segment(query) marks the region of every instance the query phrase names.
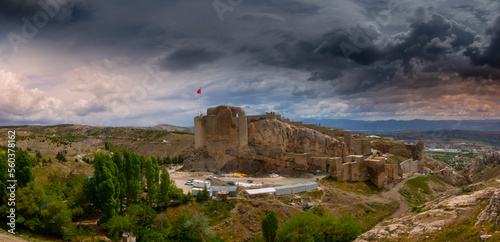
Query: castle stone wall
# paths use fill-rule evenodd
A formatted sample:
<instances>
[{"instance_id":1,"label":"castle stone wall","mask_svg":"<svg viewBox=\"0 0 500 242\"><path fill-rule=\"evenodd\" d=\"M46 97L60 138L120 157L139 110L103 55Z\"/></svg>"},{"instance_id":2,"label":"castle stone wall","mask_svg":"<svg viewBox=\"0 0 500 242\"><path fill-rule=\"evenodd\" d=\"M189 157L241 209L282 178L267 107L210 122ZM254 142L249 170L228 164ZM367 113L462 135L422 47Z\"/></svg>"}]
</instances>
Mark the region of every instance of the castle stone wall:
<instances>
[{"instance_id":1,"label":"castle stone wall","mask_svg":"<svg viewBox=\"0 0 500 242\"><path fill-rule=\"evenodd\" d=\"M401 168L404 174L407 174L414 173L418 172L419 168L418 167L418 161L411 159L405 161L400 163Z\"/></svg>"}]
</instances>

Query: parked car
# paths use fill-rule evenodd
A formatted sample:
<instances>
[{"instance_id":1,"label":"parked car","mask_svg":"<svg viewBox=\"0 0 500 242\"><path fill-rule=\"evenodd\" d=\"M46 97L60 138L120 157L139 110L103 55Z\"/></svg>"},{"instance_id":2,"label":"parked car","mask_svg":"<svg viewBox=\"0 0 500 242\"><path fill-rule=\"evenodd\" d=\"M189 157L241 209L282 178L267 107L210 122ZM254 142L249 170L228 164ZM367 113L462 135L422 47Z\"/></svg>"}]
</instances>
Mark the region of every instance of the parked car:
<instances>
[{"instance_id":1,"label":"parked car","mask_svg":"<svg viewBox=\"0 0 500 242\"><path fill-rule=\"evenodd\" d=\"M185 183L185 185L193 185L193 179L187 179Z\"/></svg>"},{"instance_id":2,"label":"parked car","mask_svg":"<svg viewBox=\"0 0 500 242\"><path fill-rule=\"evenodd\" d=\"M253 180L247 180L248 183L253 183Z\"/></svg>"},{"instance_id":3,"label":"parked car","mask_svg":"<svg viewBox=\"0 0 500 242\"><path fill-rule=\"evenodd\" d=\"M218 178L212 175L210 175L205 178L209 180L214 180Z\"/></svg>"}]
</instances>

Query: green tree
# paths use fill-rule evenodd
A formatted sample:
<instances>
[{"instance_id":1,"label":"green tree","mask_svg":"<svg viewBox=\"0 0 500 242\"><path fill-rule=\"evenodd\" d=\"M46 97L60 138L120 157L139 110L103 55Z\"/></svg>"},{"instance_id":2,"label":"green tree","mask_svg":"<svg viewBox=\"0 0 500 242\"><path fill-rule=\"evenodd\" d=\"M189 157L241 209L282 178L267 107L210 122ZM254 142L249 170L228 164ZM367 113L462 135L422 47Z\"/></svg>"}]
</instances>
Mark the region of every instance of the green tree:
<instances>
[{"instance_id":1,"label":"green tree","mask_svg":"<svg viewBox=\"0 0 500 242\"><path fill-rule=\"evenodd\" d=\"M102 216L98 223L100 225L106 222L115 215L118 211L120 205L119 202L119 184L117 176L118 174L118 169L109 156L102 152L97 152L94 156L94 171L96 190L96 195L102 210Z\"/></svg>"},{"instance_id":2,"label":"green tree","mask_svg":"<svg viewBox=\"0 0 500 242\"><path fill-rule=\"evenodd\" d=\"M277 237L278 241L333 241L342 242L354 240L362 231L358 223L349 215L344 215L339 219L329 214L319 215L310 210L308 212L296 214L286 221L277 231Z\"/></svg>"},{"instance_id":3,"label":"green tree","mask_svg":"<svg viewBox=\"0 0 500 242\"><path fill-rule=\"evenodd\" d=\"M205 215L201 214L197 214L191 215L184 213L174 222L170 235L170 238L175 241L205 241L209 240L214 237L215 237L215 233L209 229L209 220Z\"/></svg>"},{"instance_id":4,"label":"green tree","mask_svg":"<svg viewBox=\"0 0 500 242\"><path fill-rule=\"evenodd\" d=\"M278 218L277 212L271 211L267 213L266 217L263 218L261 223L264 237L267 242L271 242L275 241L276 237L276 233L279 227Z\"/></svg>"},{"instance_id":5,"label":"green tree","mask_svg":"<svg viewBox=\"0 0 500 242\"><path fill-rule=\"evenodd\" d=\"M41 208L45 201L47 200L44 189L40 186L36 185L32 182L27 184L27 186L21 188L16 191L16 207L17 217L16 221L20 224L24 226L33 231L38 228L38 229L42 226L41 222L39 218Z\"/></svg>"},{"instance_id":6,"label":"green tree","mask_svg":"<svg viewBox=\"0 0 500 242\"><path fill-rule=\"evenodd\" d=\"M105 150L112 151L113 151L113 146L111 142L105 142Z\"/></svg>"},{"instance_id":7,"label":"green tree","mask_svg":"<svg viewBox=\"0 0 500 242\"><path fill-rule=\"evenodd\" d=\"M125 232L131 232L134 225L133 219L131 216L127 215L122 216L118 215L115 215L107 221L103 226L107 231L108 229L108 236L114 240L118 241L120 237L121 234Z\"/></svg>"},{"instance_id":8,"label":"green tree","mask_svg":"<svg viewBox=\"0 0 500 242\"><path fill-rule=\"evenodd\" d=\"M196 195L196 200L199 202L207 201L210 197L210 191L208 190L206 184L201 192L200 190Z\"/></svg>"},{"instance_id":9,"label":"green tree","mask_svg":"<svg viewBox=\"0 0 500 242\"><path fill-rule=\"evenodd\" d=\"M61 200L54 200L47 203L42 209L40 213L42 223L45 228L46 233L55 235L64 236L66 231L72 226L72 215L71 210L69 210L66 203Z\"/></svg>"},{"instance_id":10,"label":"green tree","mask_svg":"<svg viewBox=\"0 0 500 242\"><path fill-rule=\"evenodd\" d=\"M133 219L135 222L137 226L143 226L141 227L148 226L154 224L156 216L157 216L156 212L149 206L145 206L142 204L133 204L128 208L127 212Z\"/></svg>"},{"instance_id":11,"label":"green tree","mask_svg":"<svg viewBox=\"0 0 500 242\"><path fill-rule=\"evenodd\" d=\"M122 207L121 205L124 203L124 199L126 195L127 180L126 179L126 169L125 171L126 165L123 157L119 151L117 151L113 153L112 159L118 169L118 181L120 186L119 190L120 190L119 200L120 202L120 211Z\"/></svg>"},{"instance_id":12,"label":"green tree","mask_svg":"<svg viewBox=\"0 0 500 242\"><path fill-rule=\"evenodd\" d=\"M165 168L167 167L163 167L161 171L160 183L159 200L160 203L164 203L168 206L170 200L170 196L169 191L171 186L171 182L169 174L167 169Z\"/></svg>"},{"instance_id":13,"label":"green tree","mask_svg":"<svg viewBox=\"0 0 500 242\"><path fill-rule=\"evenodd\" d=\"M16 153L16 167L15 176L17 180L17 185L20 187L25 187L27 183L28 183L34 180L34 178L31 171L32 167L31 158L27 152L22 150L18 150Z\"/></svg>"},{"instance_id":14,"label":"green tree","mask_svg":"<svg viewBox=\"0 0 500 242\"><path fill-rule=\"evenodd\" d=\"M140 159L136 152L130 153L126 148L123 152L123 156L125 160L125 176L127 183L127 189L126 187L127 195L127 203L133 202L137 202L139 197L142 192L142 187L140 181L142 180L142 176Z\"/></svg>"},{"instance_id":15,"label":"green tree","mask_svg":"<svg viewBox=\"0 0 500 242\"><path fill-rule=\"evenodd\" d=\"M84 185L87 180L89 180L87 176L83 174L77 174L72 177L66 180L66 181L63 185L63 193L66 198L69 210L70 208L74 219L75 218L82 217L86 213L90 213L91 211L90 202L91 204L90 198L86 194L84 190Z\"/></svg>"},{"instance_id":16,"label":"green tree","mask_svg":"<svg viewBox=\"0 0 500 242\"><path fill-rule=\"evenodd\" d=\"M61 151L57 153L56 158L58 160L61 162L67 162L65 155L65 153Z\"/></svg>"},{"instance_id":17,"label":"green tree","mask_svg":"<svg viewBox=\"0 0 500 242\"><path fill-rule=\"evenodd\" d=\"M324 219L322 227L330 229L326 231L326 238L332 241L346 242L355 240L362 232L362 228L360 227L359 223L355 221L353 217L349 214L345 214L337 220L339 222L336 224L332 223L330 226L327 221L329 218L334 216L328 216Z\"/></svg>"},{"instance_id":18,"label":"green tree","mask_svg":"<svg viewBox=\"0 0 500 242\"><path fill-rule=\"evenodd\" d=\"M146 174L148 193L148 202L149 202L151 206L157 198L158 189L159 181L159 167L156 159L154 156L150 156L146 161Z\"/></svg>"},{"instance_id":19,"label":"green tree","mask_svg":"<svg viewBox=\"0 0 500 242\"><path fill-rule=\"evenodd\" d=\"M0 206L2 205L6 202L7 196L7 192L6 187L7 189L8 171L9 167L8 164L8 160L6 155L2 153L3 151L4 150L0 149Z\"/></svg>"},{"instance_id":20,"label":"green tree","mask_svg":"<svg viewBox=\"0 0 500 242\"><path fill-rule=\"evenodd\" d=\"M300 213L293 216L289 219L278 229L277 234L278 241L282 241L303 242L310 241L312 242L317 240L322 241L324 240L323 234L321 233L320 226L320 218L318 215L308 212L306 213Z\"/></svg>"},{"instance_id":21,"label":"green tree","mask_svg":"<svg viewBox=\"0 0 500 242\"><path fill-rule=\"evenodd\" d=\"M42 159L42 155L40 151L37 150L36 153L36 158L41 159Z\"/></svg>"},{"instance_id":22,"label":"green tree","mask_svg":"<svg viewBox=\"0 0 500 242\"><path fill-rule=\"evenodd\" d=\"M95 179L95 176L91 176L93 177L90 177L86 180L84 180L83 185L83 191L89 200L91 204L91 207L90 207L92 211L96 209L101 209L101 205L97 196L97 187Z\"/></svg>"}]
</instances>

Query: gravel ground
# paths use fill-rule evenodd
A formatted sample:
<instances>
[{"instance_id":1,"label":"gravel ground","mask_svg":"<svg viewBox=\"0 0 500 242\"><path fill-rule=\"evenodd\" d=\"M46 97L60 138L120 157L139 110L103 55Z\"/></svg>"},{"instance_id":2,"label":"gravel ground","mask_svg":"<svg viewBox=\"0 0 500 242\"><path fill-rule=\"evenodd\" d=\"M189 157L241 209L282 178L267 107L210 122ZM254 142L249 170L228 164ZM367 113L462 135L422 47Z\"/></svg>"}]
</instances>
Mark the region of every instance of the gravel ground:
<instances>
[{"instance_id":1,"label":"gravel ground","mask_svg":"<svg viewBox=\"0 0 500 242\"><path fill-rule=\"evenodd\" d=\"M261 184L265 187L291 185L295 184L304 183L316 182L316 178L321 179L327 176L326 174L319 175L308 178L291 178L287 177L267 178L257 178L249 177L245 178L225 177L220 177L214 173L208 172L189 172L173 170L169 170L170 178L175 181L177 187L182 188L185 194L191 190L192 186L184 185L185 181L188 179L202 180L207 181L205 176L212 175L218 177L217 181L214 182L215 185L220 185L227 184L227 180L233 180L237 182L247 182L247 180L253 180L253 184Z\"/></svg>"}]
</instances>

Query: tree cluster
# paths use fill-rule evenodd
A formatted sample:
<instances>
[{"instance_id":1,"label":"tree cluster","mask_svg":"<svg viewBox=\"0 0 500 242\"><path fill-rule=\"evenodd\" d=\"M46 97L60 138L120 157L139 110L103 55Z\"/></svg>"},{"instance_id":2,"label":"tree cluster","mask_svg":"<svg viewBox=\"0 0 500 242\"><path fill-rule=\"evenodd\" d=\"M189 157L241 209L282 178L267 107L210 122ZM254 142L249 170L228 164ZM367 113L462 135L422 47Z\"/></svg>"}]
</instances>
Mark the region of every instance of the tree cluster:
<instances>
[{"instance_id":1,"label":"tree cluster","mask_svg":"<svg viewBox=\"0 0 500 242\"><path fill-rule=\"evenodd\" d=\"M294 241L298 242L307 241L326 241L343 242L352 241L362 233L362 229L349 213L338 218L325 212L318 213L318 210L309 210L309 211L296 214L289 219L282 225L278 227L278 222L276 214L274 212L270 212L262 221L262 228L266 241Z\"/></svg>"},{"instance_id":2,"label":"tree cluster","mask_svg":"<svg viewBox=\"0 0 500 242\"><path fill-rule=\"evenodd\" d=\"M47 177L47 181L39 182L34 183L34 177L32 173L32 160L41 158L37 151L36 157L31 157L28 153L22 150L16 150L16 172L17 188L15 195L16 222L19 226L40 234L54 235L67 239L73 238L79 233L76 227L72 225L72 220L90 212L88 205L89 201L83 191L83 183L88 177L84 175L76 175L68 178L63 171L57 169L48 171ZM0 213L3 220L5 219L11 207L7 205L8 197L4 188L6 184L5 170L8 166L6 156L0 148L0 187L1 191L0 208Z\"/></svg>"}]
</instances>

